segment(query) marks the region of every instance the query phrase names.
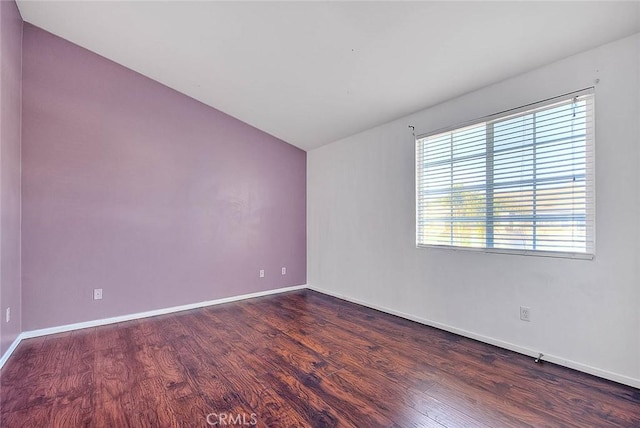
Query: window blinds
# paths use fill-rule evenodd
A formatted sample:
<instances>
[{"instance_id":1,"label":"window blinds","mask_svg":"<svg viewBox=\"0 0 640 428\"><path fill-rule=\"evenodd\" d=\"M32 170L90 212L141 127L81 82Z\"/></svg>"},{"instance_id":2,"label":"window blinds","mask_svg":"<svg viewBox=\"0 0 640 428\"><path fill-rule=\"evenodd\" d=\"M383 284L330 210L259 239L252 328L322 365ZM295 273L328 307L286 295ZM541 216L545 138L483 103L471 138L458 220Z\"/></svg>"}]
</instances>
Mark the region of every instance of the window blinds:
<instances>
[{"instance_id":1,"label":"window blinds","mask_svg":"<svg viewBox=\"0 0 640 428\"><path fill-rule=\"evenodd\" d=\"M489 249L508 252L584 257L593 255L595 250L594 137L594 99L592 90L584 90L489 117L465 126L431 135L419 136L416 140L417 245Z\"/></svg>"}]
</instances>

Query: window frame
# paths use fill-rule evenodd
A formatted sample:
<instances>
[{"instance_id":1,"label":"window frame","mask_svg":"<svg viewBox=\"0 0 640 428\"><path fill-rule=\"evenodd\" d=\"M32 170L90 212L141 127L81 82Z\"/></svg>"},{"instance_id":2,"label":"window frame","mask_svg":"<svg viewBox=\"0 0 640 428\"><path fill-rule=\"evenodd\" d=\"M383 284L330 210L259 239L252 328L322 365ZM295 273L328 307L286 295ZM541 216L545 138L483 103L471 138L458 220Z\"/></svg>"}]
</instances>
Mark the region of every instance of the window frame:
<instances>
[{"instance_id":1,"label":"window frame","mask_svg":"<svg viewBox=\"0 0 640 428\"><path fill-rule=\"evenodd\" d=\"M415 236L416 248L429 248L502 254L591 260L595 259L596 253L596 153L595 94L594 86L582 89L496 113L425 133L414 135L415 199ZM585 139L585 150L586 172L585 183L591 182L584 191L590 191L594 194L586 201L585 214L585 221L594 222L587 232L590 239L591 249L586 252L578 252L559 250L520 249L514 248L497 248L488 246L488 239L485 234L485 241L482 247L436 244L422 244L419 239L420 235L420 190L419 181L420 173L418 165L419 141L434 136L483 124L505 120L523 113L585 95L591 95L591 109L592 119L589 125L590 130ZM492 230L495 226L485 212L485 227ZM495 181L487 182L488 174L485 179L484 189L495 186ZM486 158L489 159L489 154L485 153ZM533 169L535 175L536 168ZM492 175L495 170L491 170Z\"/></svg>"}]
</instances>

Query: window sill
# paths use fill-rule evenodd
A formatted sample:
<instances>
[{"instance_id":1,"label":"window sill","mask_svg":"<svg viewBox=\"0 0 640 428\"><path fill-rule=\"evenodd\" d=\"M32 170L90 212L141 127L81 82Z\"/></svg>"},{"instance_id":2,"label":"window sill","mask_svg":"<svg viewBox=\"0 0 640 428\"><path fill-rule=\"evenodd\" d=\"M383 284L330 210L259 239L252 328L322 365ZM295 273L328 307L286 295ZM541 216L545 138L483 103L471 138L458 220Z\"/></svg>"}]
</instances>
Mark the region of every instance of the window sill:
<instances>
[{"instance_id":1,"label":"window sill","mask_svg":"<svg viewBox=\"0 0 640 428\"><path fill-rule=\"evenodd\" d=\"M423 245L417 244L415 248L422 249L439 249L453 251L462 251L488 253L511 255L543 257L584 260L594 260L596 254L581 253L532 250L501 249L479 248L439 245Z\"/></svg>"}]
</instances>

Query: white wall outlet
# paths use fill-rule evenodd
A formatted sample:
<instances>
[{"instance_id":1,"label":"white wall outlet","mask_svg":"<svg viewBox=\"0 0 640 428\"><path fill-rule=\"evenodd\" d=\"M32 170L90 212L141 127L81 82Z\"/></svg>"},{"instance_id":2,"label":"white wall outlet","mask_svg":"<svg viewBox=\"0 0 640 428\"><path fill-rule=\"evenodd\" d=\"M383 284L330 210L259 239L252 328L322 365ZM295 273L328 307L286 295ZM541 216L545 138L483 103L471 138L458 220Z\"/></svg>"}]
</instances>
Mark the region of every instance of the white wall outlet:
<instances>
[{"instance_id":1,"label":"white wall outlet","mask_svg":"<svg viewBox=\"0 0 640 428\"><path fill-rule=\"evenodd\" d=\"M6 316L5 318L7 323L9 323L11 318L11 308L9 307L7 307L6 312Z\"/></svg>"},{"instance_id":2,"label":"white wall outlet","mask_svg":"<svg viewBox=\"0 0 640 428\"><path fill-rule=\"evenodd\" d=\"M281 273L282 275L286 275L287 269L286 271L286 267L282 267L281 269Z\"/></svg>"},{"instance_id":3,"label":"white wall outlet","mask_svg":"<svg viewBox=\"0 0 640 428\"><path fill-rule=\"evenodd\" d=\"M529 307L520 306L520 319L523 321L527 321L527 322L531 321L530 316L531 316L530 309Z\"/></svg>"},{"instance_id":4,"label":"white wall outlet","mask_svg":"<svg viewBox=\"0 0 640 428\"><path fill-rule=\"evenodd\" d=\"M265 272L264 270L260 270L259 272L259 276L260 278L264 278L265 276Z\"/></svg>"},{"instance_id":5,"label":"white wall outlet","mask_svg":"<svg viewBox=\"0 0 640 428\"><path fill-rule=\"evenodd\" d=\"M94 289L93 295L93 299L96 300L101 300L103 297L103 290L100 288L96 289Z\"/></svg>"}]
</instances>

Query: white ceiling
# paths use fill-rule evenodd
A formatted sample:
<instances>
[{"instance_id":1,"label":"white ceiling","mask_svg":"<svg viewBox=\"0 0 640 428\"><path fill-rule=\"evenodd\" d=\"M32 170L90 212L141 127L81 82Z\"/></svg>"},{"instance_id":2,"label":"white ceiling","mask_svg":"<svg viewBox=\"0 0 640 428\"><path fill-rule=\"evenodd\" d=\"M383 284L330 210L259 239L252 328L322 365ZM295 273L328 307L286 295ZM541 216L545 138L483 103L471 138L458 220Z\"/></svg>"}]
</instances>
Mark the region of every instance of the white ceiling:
<instances>
[{"instance_id":1,"label":"white ceiling","mask_svg":"<svg viewBox=\"0 0 640 428\"><path fill-rule=\"evenodd\" d=\"M575 53L609 42L640 31L640 2L632 2L320 2L171 2L151 1L103 2L17 1L24 20L130 68L299 147L309 150Z\"/></svg>"}]
</instances>

